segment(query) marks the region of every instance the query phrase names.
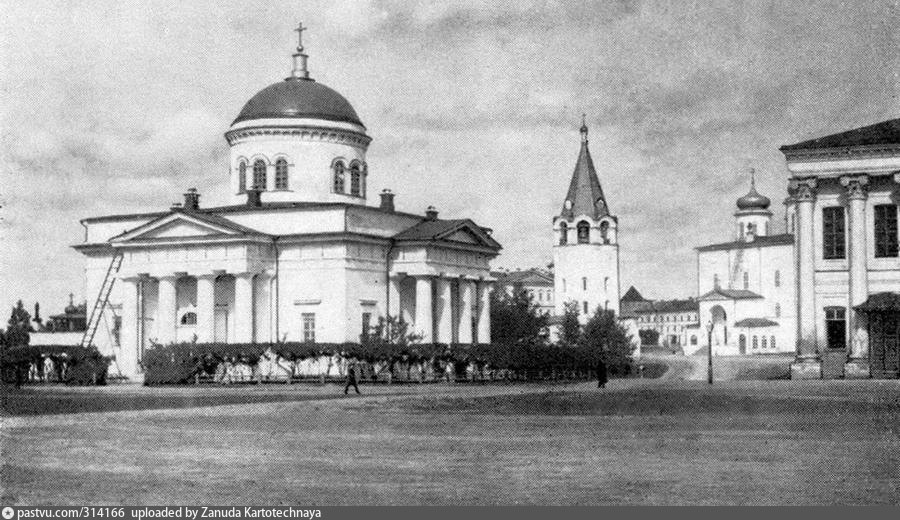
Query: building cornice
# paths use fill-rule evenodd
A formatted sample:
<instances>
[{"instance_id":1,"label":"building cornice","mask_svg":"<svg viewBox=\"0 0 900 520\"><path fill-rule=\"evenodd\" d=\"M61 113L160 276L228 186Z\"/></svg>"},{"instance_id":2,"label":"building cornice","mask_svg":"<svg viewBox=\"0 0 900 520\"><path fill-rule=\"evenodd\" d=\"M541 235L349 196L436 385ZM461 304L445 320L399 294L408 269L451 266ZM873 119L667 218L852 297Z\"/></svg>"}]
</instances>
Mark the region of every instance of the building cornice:
<instances>
[{"instance_id":1,"label":"building cornice","mask_svg":"<svg viewBox=\"0 0 900 520\"><path fill-rule=\"evenodd\" d=\"M346 144L367 148L373 139L364 133L343 128L306 125L290 125L280 126L261 125L257 126L248 126L229 130L224 134L227 141L230 146L249 138L260 136L289 136L301 141L318 142L328 142Z\"/></svg>"}]
</instances>

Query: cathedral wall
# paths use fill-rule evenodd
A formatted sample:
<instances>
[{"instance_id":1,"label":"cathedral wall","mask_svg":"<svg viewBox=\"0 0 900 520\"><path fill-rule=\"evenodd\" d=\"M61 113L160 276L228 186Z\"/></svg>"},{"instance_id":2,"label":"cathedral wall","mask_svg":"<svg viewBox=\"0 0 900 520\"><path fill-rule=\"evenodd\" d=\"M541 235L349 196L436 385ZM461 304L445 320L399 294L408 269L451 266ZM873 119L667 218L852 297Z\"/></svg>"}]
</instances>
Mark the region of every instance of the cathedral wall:
<instances>
[{"instance_id":1,"label":"cathedral wall","mask_svg":"<svg viewBox=\"0 0 900 520\"><path fill-rule=\"evenodd\" d=\"M345 227L344 208L300 208L289 210L274 210L254 209L244 213L227 213L222 216L240 225L245 226L264 233L279 235L336 232L344 231Z\"/></svg>"}]
</instances>

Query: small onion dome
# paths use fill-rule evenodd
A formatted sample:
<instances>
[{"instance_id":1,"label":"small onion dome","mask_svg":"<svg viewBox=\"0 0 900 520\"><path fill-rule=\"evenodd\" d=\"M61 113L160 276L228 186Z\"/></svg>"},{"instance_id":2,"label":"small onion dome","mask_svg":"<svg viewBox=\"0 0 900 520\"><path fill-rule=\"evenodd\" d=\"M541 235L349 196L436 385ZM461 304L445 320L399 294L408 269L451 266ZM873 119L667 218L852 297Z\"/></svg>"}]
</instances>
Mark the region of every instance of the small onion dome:
<instances>
[{"instance_id":1,"label":"small onion dome","mask_svg":"<svg viewBox=\"0 0 900 520\"><path fill-rule=\"evenodd\" d=\"M767 210L771 203L770 199L760 194L755 190L755 186L751 185L751 189L748 193L737 200L737 205L740 210Z\"/></svg>"}]
</instances>

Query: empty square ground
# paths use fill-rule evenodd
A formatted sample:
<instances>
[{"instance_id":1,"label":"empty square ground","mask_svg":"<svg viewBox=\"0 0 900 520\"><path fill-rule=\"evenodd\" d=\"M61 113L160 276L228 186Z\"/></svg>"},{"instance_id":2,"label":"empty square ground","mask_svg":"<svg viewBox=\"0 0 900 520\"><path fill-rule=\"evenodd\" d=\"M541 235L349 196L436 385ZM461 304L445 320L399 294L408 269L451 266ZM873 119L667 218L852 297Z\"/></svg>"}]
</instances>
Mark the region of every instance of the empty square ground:
<instances>
[{"instance_id":1,"label":"empty square ground","mask_svg":"<svg viewBox=\"0 0 900 520\"><path fill-rule=\"evenodd\" d=\"M18 504L630 504L900 504L900 381L770 381L716 383L713 387L694 381L615 380L602 392L587 383L568 385L443 385L363 387L363 397L344 397L337 386L289 386L173 388L112 387L95 389L35 388L20 390L5 388L2 436L2 503Z\"/></svg>"}]
</instances>

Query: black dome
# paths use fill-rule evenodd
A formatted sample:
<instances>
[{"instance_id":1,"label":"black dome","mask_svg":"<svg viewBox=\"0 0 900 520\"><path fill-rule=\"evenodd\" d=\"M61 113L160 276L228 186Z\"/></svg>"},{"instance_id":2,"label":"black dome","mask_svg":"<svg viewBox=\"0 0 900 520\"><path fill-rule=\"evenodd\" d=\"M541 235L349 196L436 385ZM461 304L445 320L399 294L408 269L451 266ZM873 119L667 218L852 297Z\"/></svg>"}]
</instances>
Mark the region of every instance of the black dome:
<instances>
[{"instance_id":1,"label":"black dome","mask_svg":"<svg viewBox=\"0 0 900 520\"><path fill-rule=\"evenodd\" d=\"M364 126L350 103L341 95L329 87L311 80L292 77L271 85L261 90L248 101L232 124L254 119L283 118L301 118L305 117L332 121L352 123Z\"/></svg>"},{"instance_id":2,"label":"black dome","mask_svg":"<svg viewBox=\"0 0 900 520\"><path fill-rule=\"evenodd\" d=\"M741 197L737 200L737 205L740 210L750 210L757 209L764 210L769 208L771 202L769 198L760 194L755 190L755 186L751 186L750 191L745 196Z\"/></svg>"}]
</instances>

